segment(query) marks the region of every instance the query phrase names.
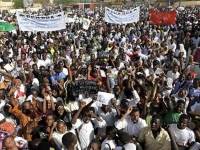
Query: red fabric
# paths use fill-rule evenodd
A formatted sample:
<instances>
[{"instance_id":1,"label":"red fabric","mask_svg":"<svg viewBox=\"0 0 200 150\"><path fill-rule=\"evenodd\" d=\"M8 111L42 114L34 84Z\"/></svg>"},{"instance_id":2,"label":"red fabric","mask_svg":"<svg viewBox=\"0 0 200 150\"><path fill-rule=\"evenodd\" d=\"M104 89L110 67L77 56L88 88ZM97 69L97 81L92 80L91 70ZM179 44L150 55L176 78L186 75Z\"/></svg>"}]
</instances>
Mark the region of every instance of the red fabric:
<instances>
[{"instance_id":1,"label":"red fabric","mask_svg":"<svg viewBox=\"0 0 200 150\"><path fill-rule=\"evenodd\" d=\"M194 62L199 62L200 58L200 49L197 49L193 57L194 57Z\"/></svg>"},{"instance_id":2,"label":"red fabric","mask_svg":"<svg viewBox=\"0 0 200 150\"><path fill-rule=\"evenodd\" d=\"M9 122L5 122L1 124L0 125L0 131L5 131L9 133L12 133L14 130L14 124L13 124Z\"/></svg>"},{"instance_id":3,"label":"red fabric","mask_svg":"<svg viewBox=\"0 0 200 150\"><path fill-rule=\"evenodd\" d=\"M176 22L176 12L175 10L171 11L159 12L161 11L150 10L150 20L153 24L160 25L168 25L175 24Z\"/></svg>"}]
</instances>

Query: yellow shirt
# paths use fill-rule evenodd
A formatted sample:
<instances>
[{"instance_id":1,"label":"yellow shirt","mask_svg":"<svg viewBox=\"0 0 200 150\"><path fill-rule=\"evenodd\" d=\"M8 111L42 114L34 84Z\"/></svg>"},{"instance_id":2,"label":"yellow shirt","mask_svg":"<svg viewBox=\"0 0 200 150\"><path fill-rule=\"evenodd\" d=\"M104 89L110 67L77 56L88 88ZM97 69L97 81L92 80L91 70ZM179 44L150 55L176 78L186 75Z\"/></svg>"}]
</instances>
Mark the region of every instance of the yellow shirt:
<instances>
[{"instance_id":1,"label":"yellow shirt","mask_svg":"<svg viewBox=\"0 0 200 150\"><path fill-rule=\"evenodd\" d=\"M171 142L170 138L168 134L165 130L161 128L161 130L159 134L155 139L152 133L151 128L152 127L147 126L142 129L140 134L138 138L138 142L140 143L144 143L144 150L171 150Z\"/></svg>"}]
</instances>

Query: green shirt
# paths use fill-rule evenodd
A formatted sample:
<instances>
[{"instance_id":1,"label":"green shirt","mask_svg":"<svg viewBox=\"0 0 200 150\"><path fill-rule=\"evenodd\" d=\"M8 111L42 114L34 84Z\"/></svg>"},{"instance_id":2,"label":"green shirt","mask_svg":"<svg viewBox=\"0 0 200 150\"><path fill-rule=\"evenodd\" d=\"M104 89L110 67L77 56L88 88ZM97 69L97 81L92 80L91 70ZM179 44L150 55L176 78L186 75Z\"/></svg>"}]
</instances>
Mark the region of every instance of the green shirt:
<instances>
[{"instance_id":1,"label":"green shirt","mask_svg":"<svg viewBox=\"0 0 200 150\"><path fill-rule=\"evenodd\" d=\"M171 110L169 110L166 114L164 118L164 123L169 124L171 124L176 123L174 124L178 123L180 116L184 113L180 112L182 113L178 113L173 109Z\"/></svg>"}]
</instances>

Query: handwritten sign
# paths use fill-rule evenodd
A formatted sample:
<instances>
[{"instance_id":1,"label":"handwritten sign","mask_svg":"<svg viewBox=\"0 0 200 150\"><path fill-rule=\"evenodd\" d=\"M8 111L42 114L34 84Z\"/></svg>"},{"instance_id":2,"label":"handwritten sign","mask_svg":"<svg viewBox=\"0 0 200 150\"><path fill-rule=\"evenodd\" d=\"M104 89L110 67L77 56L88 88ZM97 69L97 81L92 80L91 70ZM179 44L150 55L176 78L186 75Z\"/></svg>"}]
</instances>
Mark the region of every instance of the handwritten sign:
<instances>
[{"instance_id":1,"label":"handwritten sign","mask_svg":"<svg viewBox=\"0 0 200 150\"><path fill-rule=\"evenodd\" d=\"M88 80L77 80L73 82L72 85L73 94L74 96L78 96L80 94L85 94L87 93L92 94L96 94L98 93L98 89L96 81Z\"/></svg>"},{"instance_id":2,"label":"handwritten sign","mask_svg":"<svg viewBox=\"0 0 200 150\"><path fill-rule=\"evenodd\" d=\"M98 52L97 57L97 58L102 59L109 58L109 53L108 52L100 51L102 52Z\"/></svg>"}]
</instances>

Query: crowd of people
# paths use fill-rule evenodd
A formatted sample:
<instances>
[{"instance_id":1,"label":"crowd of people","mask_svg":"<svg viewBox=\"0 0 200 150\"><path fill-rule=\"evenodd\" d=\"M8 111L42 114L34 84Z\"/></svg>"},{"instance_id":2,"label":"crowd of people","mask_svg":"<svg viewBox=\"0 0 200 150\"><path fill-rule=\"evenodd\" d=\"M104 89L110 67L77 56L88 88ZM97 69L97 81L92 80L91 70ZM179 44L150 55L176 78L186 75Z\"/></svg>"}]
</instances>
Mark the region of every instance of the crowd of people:
<instances>
[{"instance_id":1,"label":"crowd of people","mask_svg":"<svg viewBox=\"0 0 200 150\"><path fill-rule=\"evenodd\" d=\"M192 7L185 7L182 11L177 10L176 24L167 26L153 25L149 19L149 7L141 7L140 21L136 23L117 25L104 22L103 9L96 8L91 11L72 10L70 16L75 18L76 22L66 24L66 30L48 32L23 32L19 30L15 14L1 13L1 19L13 24L16 28L16 33L10 32L0 33L0 141L0 149L11 150L51 150L143 150L200 150L200 103L200 71L199 67L200 57L200 45L199 6ZM88 92L82 93L74 93L73 83L78 80L90 80L95 81L99 92L110 93L115 96L108 101L98 101L98 94ZM88 30L83 29L81 20L84 16L92 21ZM43 10L36 12L26 12L38 15L46 15L51 12ZM106 58L97 57L100 52L106 52L110 55ZM169 8L159 7L154 9L162 11L178 8L171 7ZM116 10L127 9L123 7ZM54 14L57 10L51 10Z\"/></svg>"}]
</instances>

